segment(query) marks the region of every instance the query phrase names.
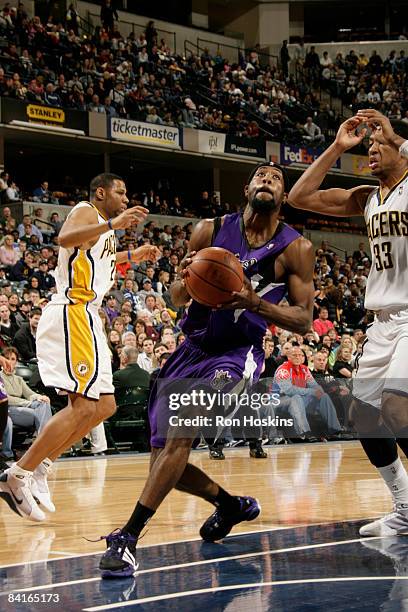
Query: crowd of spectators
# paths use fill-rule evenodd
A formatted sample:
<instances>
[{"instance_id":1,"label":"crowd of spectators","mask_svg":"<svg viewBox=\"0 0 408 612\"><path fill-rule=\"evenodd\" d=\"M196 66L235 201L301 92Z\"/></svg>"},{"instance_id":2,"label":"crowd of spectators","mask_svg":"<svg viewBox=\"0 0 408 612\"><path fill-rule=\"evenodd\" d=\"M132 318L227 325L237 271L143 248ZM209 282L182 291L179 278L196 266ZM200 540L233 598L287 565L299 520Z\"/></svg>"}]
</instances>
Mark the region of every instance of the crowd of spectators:
<instances>
[{"instance_id":1,"label":"crowd of spectators","mask_svg":"<svg viewBox=\"0 0 408 612\"><path fill-rule=\"evenodd\" d=\"M219 51L214 55L206 48L184 57L173 52L163 39L159 38L153 22L149 22L144 33L122 36L109 6L101 15L101 22L92 35L81 36L79 32L79 17L73 7L69 8L65 22L55 23L52 18L43 24L39 17L28 18L22 2L15 11L8 3L0 14L0 32L7 44L2 48L0 76L0 95L44 104L107 114L111 117L127 117L163 125L206 129L252 138L268 136L313 145L323 144L325 138L319 126L335 129L339 119L326 103L322 105L309 80L300 75L288 75L287 65L261 53L257 47L247 53L238 53L236 62L228 61Z\"/></svg>"},{"instance_id":2,"label":"crowd of spectators","mask_svg":"<svg viewBox=\"0 0 408 612\"><path fill-rule=\"evenodd\" d=\"M118 250L131 249L143 244L153 244L160 248L162 256L156 264L143 263L139 265L128 262L118 265L115 283L100 311L112 357L115 384L119 393L125 393L130 381L146 392L146 402L150 383L168 357L185 338L179 324L183 311L172 304L169 288L181 260L187 251L193 224L159 227L151 220L137 234L131 229L117 231ZM290 359L293 346L301 348L303 365L308 365L314 376L317 371L327 384L332 384L332 377L348 379L352 377L355 360L363 344L365 328L371 319L362 306L370 261L363 242L345 261L333 252L325 242L316 252L314 321L312 329L303 337L272 326L266 337L265 377L272 379L278 366ZM57 235L62 223L56 222L52 232L38 230L30 216L25 215L21 224L16 223L8 207L3 207L0 223L0 348L4 351L13 347L12 358L26 364L36 360L35 334L42 311L56 290L54 275L58 254ZM33 374L35 382L30 392L19 382L11 381L22 399L9 415L15 425L31 423L38 429L56 408L51 394L51 406L44 400L50 391L42 388L37 372ZM98 453L106 451L107 445L103 427L93 432L90 444ZM286 438L280 433L264 432L265 440L275 442ZM347 425L343 414L337 416L341 433ZM325 396L318 397L320 409L327 412ZM3 441L3 453L10 448L10 436ZM298 438L313 439L306 430ZM220 455L220 449L210 448L210 452ZM19 419L13 414L21 408Z\"/></svg>"},{"instance_id":3,"label":"crowd of spectators","mask_svg":"<svg viewBox=\"0 0 408 612\"><path fill-rule=\"evenodd\" d=\"M391 50L388 55L383 57L374 49L368 57L364 52L357 53L352 49L345 55L339 52L333 57L325 50L320 57L313 45L307 50L302 42L296 46L293 59L298 73L307 77L315 86L318 84L339 98L356 113L358 109L370 107L375 108L392 119L408 121L407 71L408 61L405 50Z\"/></svg>"}]
</instances>

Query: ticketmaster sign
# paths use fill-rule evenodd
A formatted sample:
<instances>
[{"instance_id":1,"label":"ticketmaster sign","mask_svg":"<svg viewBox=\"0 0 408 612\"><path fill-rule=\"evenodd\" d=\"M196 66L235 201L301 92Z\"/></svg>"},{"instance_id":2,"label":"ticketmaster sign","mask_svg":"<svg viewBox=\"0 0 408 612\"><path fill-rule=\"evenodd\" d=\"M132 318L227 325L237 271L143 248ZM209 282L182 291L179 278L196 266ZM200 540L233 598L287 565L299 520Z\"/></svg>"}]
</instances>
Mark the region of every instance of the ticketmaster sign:
<instances>
[{"instance_id":1,"label":"ticketmaster sign","mask_svg":"<svg viewBox=\"0 0 408 612\"><path fill-rule=\"evenodd\" d=\"M172 148L180 148L179 129L172 127L119 118L111 118L109 126L110 136L112 139L136 143Z\"/></svg>"}]
</instances>

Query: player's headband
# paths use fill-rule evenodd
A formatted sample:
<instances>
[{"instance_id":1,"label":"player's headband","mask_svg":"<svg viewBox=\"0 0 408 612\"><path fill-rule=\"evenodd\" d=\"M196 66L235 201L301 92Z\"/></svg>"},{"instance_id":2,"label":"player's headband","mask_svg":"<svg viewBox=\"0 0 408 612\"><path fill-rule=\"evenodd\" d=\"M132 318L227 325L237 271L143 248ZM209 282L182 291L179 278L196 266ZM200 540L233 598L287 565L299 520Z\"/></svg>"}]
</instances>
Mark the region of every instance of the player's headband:
<instances>
[{"instance_id":1,"label":"player's headband","mask_svg":"<svg viewBox=\"0 0 408 612\"><path fill-rule=\"evenodd\" d=\"M274 167L278 169L282 173L284 184L284 189L285 193L288 193L290 185L289 184L289 178L287 174L286 169L280 165L272 161L268 162L262 162L256 165L251 172L248 178L247 182L248 186L252 179L259 168L264 167Z\"/></svg>"}]
</instances>

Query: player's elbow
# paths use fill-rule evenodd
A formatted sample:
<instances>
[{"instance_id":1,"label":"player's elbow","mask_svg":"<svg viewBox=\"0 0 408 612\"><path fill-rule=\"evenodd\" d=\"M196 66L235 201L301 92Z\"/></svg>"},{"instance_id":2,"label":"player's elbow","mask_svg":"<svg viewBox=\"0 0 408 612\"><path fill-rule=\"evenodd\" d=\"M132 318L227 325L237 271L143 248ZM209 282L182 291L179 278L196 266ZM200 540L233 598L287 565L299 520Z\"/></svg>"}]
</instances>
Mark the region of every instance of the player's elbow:
<instances>
[{"instance_id":1,"label":"player's elbow","mask_svg":"<svg viewBox=\"0 0 408 612\"><path fill-rule=\"evenodd\" d=\"M312 326L312 318L308 316L307 316L300 318L296 325L296 329L293 330L294 332L299 334L303 336L304 335L309 332Z\"/></svg>"},{"instance_id":2,"label":"player's elbow","mask_svg":"<svg viewBox=\"0 0 408 612\"><path fill-rule=\"evenodd\" d=\"M77 245L74 243L76 242L73 238L68 235L62 234L60 233L58 236L57 241L58 239L58 245L65 248L69 248Z\"/></svg>"}]
</instances>

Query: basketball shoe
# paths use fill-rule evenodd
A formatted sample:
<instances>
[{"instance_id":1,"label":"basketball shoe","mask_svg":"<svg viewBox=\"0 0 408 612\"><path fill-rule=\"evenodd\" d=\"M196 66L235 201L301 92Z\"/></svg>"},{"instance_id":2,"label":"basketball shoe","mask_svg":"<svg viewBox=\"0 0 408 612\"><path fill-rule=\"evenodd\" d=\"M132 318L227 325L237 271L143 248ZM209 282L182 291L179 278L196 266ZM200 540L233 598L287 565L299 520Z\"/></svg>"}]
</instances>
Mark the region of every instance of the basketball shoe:
<instances>
[{"instance_id":1,"label":"basketball shoe","mask_svg":"<svg viewBox=\"0 0 408 612\"><path fill-rule=\"evenodd\" d=\"M39 522L44 521L46 517L43 511L39 507L37 501L35 500L31 491L32 473L22 469L15 465L3 472L0 476L0 497L9 505L10 509L19 515L33 521Z\"/></svg>"},{"instance_id":2,"label":"basketball shoe","mask_svg":"<svg viewBox=\"0 0 408 612\"><path fill-rule=\"evenodd\" d=\"M259 516L261 509L259 502L255 499L251 497L237 497L240 503L241 507L239 511L234 513L227 513L218 507L215 512L205 521L200 530L200 535L205 542L214 542L222 539L229 534L234 525L244 521L251 521L255 519Z\"/></svg>"},{"instance_id":3,"label":"basketball shoe","mask_svg":"<svg viewBox=\"0 0 408 612\"><path fill-rule=\"evenodd\" d=\"M43 509L51 513L55 512L55 506L52 501L47 479L52 467L52 462L48 459L44 459L38 467L34 470L31 485L31 492L41 507Z\"/></svg>"},{"instance_id":4,"label":"basketball shoe","mask_svg":"<svg viewBox=\"0 0 408 612\"><path fill-rule=\"evenodd\" d=\"M139 565L135 559L137 538L126 532L120 529L117 529L108 535L100 539L106 539L107 549L100 560L99 567L102 573L102 578L124 578L133 576Z\"/></svg>"},{"instance_id":5,"label":"basketball shoe","mask_svg":"<svg viewBox=\"0 0 408 612\"><path fill-rule=\"evenodd\" d=\"M408 535L408 515L394 506L394 511L366 525L362 526L359 530L359 534L362 536L381 536Z\"/></svg>"}]
</instances>

